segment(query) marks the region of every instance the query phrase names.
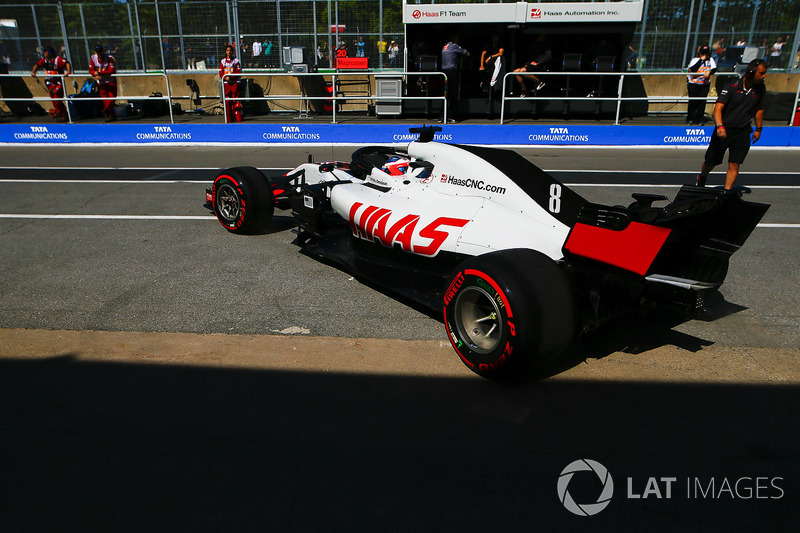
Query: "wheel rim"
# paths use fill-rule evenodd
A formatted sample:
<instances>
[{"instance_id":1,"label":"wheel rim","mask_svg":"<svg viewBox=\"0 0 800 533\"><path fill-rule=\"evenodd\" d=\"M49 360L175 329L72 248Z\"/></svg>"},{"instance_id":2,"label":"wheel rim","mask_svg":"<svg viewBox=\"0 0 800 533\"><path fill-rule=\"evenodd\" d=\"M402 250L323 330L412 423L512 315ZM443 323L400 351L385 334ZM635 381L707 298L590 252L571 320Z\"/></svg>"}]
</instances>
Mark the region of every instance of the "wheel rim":
<instances>
[{"instance_id":1,"label":"wheel rim","mask_svg":"<svg viewBox=\"0 0 800 533\"><path fill-rule=\"evenodd\" d=\"M237 192L230 184L223 184L218 187L216 195L216 204L217 210L220 216L227 221L232 222L239 218L241 211L241 202Z\"/></svg>"},{"instance_id":2,"label":"wheel rim","mask_svg":"<svg viewBox=\"0 0 800 533\"><path fill-rule=\"evenodd\" d=\"M473 351L482 354L490 353L497 348L501 341L503 330L500 311L494 298L482 288L476 287L467 287L462 290L456 300L454 316L457 329L460 337L466 342Z\"/></svg>"}]
</instances>

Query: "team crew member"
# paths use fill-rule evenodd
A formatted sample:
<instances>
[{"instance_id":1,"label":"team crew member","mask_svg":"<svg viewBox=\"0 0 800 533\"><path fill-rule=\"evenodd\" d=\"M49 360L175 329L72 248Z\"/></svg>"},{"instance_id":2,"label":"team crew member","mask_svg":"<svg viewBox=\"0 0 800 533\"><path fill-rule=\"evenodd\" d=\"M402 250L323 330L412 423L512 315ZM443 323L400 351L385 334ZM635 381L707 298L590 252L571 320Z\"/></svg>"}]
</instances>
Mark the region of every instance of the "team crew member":
<instances>
[{"instance_id":1,"label":"team crew member","mask_svg":"<svg viewBox=\"0 0 800 533\"><path fill-rule=\"evenodd\" d=\"M761 104L766 91L764 83L768 67L763 59L755 59L749 63L745 75L740 79L726 86L721 92L714 109L715 130L710 141L700 173L697 178L697 186L704 186L708 175L714 167L722 162L725 151L730 149L725 185L725 189L730 190L738 177L739 167L744 161L751 143L755 143L760 139L763 121L763 110ZM755 118L755 132L751 128L751 122Z\"/></svg>"},{"instance_id":2,"label":"team crew member","mask_svg":"<svg viewBox=\"0 0 800 533\"><path fill-rule=\"evenodd\" d=\"M116 72L116 64L113 56L106 54L101 45L98 44L95 48L95 52L91 57L89 63L89 73L98 83L99 93L101 97L105 99L103 103L104 108L103 113L107 122L116 120L116 115L114 109L115 101L117 94L117 86L115 77L113 76Z\"/></svg>"},{"instance_id":3,"label":"team crew member","mask_svg":"<svg viewBox=\"0 0 800 533\"><path fill-rule=\"evenodd\" d=\"M691 98L707 98L710 87L710 76L716 72L717 68L716 62L710 56L710 49L706 45L700 48L697 56L691 60L688 66L687 86L688 96ZM686 123L703 125L705 122L705 114L704 112L706 104L705 100L690 100L687 107L687 114Z\"/></svg>"},{"instance_id":4,"label":"team crew member","mask_svg":"<svg viewBox=\"0 0 800 533\"><path fill-rule=\"evenodd\" d=\"M226 98L225 112L226 116L226 122L231 122L235 120L235 111L237 107L242 105L235 99L239 97L239 83L240 77L233 75L242 72L241 64L238 58L234 58L233 45L227 45L225 49L225 56L221 61L219 74L223 81L225 98Z\"/></svg>"},{"instance_id":5,"label":"team crew member","mask_svg":"<svg viewBox=\"0 0 800 533\"><path fill-rule=\"evenodd\" d=\"M53 100L53 109L50 114L58 121L63 122L69 118L63 101L61 100L64 96L63 78L59 75L70 75L72 72L70 63L56 53L54 48L51 46L45 49L43 56L33 67L30 75L35 78L36 74L39 69L44 69L46 74L50 76L45 79L45 84L48 90L50 96Z\"/></svg>"},{"instance_id":6,"label":"team crew member","mask_svg":"<svg viewBox=\"0 0 800 533\"><path fill-rule=\"evenodd\" d=\"M544 34L540 34L537 39L532 55L533 59L521 67L513 70L513 72L521 73L513 77L519 85L521 91L520 96L525 97L531 95L535 95L545 87L546 83L542 81L533 73L547 71L552 60L552 50ZM525 83L525 78L532 80L536 85L535 89L529 92Z\"/></svg>"},{"instance_id":7,"label":"team crew member","mask_svg":"<svg viewBox=\"0 0 800 533\"><path fill-rule=\"evenodd\" d=\"M449 116L448 123L455 123L456 119L458 102L458 95L460 88L460 71L459 66L460 56L468 56L469 52L458 44L458 35L453 35L448 43L445 44L442 50L442 69L447 78L446 83L445 94L447 105L447 111ZM444 109L440 120L444 120Z\"/></svg>"}]
</instances>

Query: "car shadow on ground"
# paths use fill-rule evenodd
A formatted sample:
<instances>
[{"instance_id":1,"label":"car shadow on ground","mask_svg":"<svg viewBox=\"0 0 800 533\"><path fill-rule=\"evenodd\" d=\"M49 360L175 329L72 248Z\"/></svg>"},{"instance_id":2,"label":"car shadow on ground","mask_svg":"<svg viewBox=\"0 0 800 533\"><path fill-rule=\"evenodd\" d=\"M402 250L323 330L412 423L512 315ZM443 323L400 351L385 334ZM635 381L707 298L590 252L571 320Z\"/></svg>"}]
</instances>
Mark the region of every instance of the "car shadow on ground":
<instances>
[{"instance_id":1,"label":"car shadow on ground","mask_svg":"<svg viewBox=\"0 0 800 533\"><path fill-rule=\"evenodd\" d=\"M800 469L796 457L800 434L795 408L800 390L795 386L732 385L556 379L510 387L477 378L355 374L85 361L76 352L53 357L0 358L0 513L5 531L520 531L540 529L618 531L657 522L660 529L784 531L793 521ZM613 496L607 508L592 518L575 516L565 509L557 485L567 465L585 457L602 463L613 479ZM569 496L578 503L596 503L605 484L585 470L569 481ZM389 357L409 357L399 351Z\"/></svg>"},{"instance_id":2,"label":"car shadow on ground","mask_svg":"<svg viewBox=\"0 0 800 533\"><path fill-rule=\"evenodd\" d=\"M691 312L675 306L663 305L640 312L632 312L609 321L585 334L581 334L567 351L542 364L535 364L524 374L510 380L516 384L540 380L560 374L590 359L601 359L618 352L635 355L666 346L673 346L694 353L714 344L715 342L675 330L679 326L691 320L711 322L748 309L743 306L727 301L719 291L714 291L706 298L704 308L698 312ZM359 282L441 323L444 319L441 311L429 308L369 280L356 276ZM334 268L346 271L335 262L313 256L317 260ZM442 324L443 341L446 335Z\"/></svg>"},{"instance_id":3,"label":"car shadow on ground","mask_svg":"<svg viewBox=\"0 0 800 533\"><path fill-rule=\"evenodd\" d=\"M712 322L742 311L748 308L727 301L719 291L715 291L706 298L702 311L689 313L687 310L665 305L649 309L645 312L634 312L611 321L598 328L580 336L569 350L550 365L531 373L528 379L542 379L562 373L590 359L601 359L617 352L633 355L637 355L666 346L672 346L694 353L714 344L714 342L676 330L678 326L692 320Z\"/></svg>"},{"instance_id":4,"label":"car shadow on ground","mask_svg":"<svg viewBox=\"0 0 800 533\"><path fill-rule=\"evenodd\" d=\"M261 230L253 233L252 236L261 236L279 233L294 229L297 225L295 221L291 215L275 215L267 225Z\"/></svg>"}]
</instances>

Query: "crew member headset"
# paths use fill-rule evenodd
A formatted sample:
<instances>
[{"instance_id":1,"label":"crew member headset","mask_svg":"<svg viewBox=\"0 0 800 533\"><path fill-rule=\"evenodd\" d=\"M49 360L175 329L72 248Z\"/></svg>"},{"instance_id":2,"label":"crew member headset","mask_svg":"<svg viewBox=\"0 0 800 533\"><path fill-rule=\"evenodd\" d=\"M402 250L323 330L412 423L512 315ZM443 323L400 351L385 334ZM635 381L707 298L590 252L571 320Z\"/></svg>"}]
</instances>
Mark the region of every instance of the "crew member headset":
<instances>
[{"instance_id":1,"label":"crew member headset","mask_svg":"<svg viewBox=\"0 0 800 533\"><path fill-rule=\"evenodd\" d=\"M766 65L766 62L762 59L753 59L748 65L744 77L750 79L754 78L756 72L758 68L762 65Z\"/></svg>"}]
</instances>

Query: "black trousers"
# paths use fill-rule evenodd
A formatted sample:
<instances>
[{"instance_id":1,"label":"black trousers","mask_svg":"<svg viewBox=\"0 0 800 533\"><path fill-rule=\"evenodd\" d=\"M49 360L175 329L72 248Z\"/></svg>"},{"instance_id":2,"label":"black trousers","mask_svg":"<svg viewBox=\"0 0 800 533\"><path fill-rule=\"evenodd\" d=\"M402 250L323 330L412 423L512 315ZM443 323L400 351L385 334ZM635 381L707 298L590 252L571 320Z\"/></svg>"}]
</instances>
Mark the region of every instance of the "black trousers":
<instances>
[{"instance_id":1,"label":"black trousers","mask_svg":"<svg viewBox=\"0 0 800 533\"><path fill-rule=\"evenodd\" d=\"M448 119L457 119L458 111L458 102L460 94L460 73L458 69L443 70L447 77L446 91L447 111Z\"/></svg>"},{"instance_id":2,"label":"black trousers","mask_svg":"<svg viewBox=\"0 0 800 533\"><path fill-rule=\"evenodd\" d=\"M687 109L687 122L702 123L705 121L704 114L706 103L704 100L700 100L694 101L690 100ZM695 98L693 97L703 98L707 97L710 89L710 84L701 84L687 83L688 92L689 98Z\"/></svg>"}]
</instances>

